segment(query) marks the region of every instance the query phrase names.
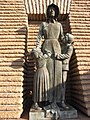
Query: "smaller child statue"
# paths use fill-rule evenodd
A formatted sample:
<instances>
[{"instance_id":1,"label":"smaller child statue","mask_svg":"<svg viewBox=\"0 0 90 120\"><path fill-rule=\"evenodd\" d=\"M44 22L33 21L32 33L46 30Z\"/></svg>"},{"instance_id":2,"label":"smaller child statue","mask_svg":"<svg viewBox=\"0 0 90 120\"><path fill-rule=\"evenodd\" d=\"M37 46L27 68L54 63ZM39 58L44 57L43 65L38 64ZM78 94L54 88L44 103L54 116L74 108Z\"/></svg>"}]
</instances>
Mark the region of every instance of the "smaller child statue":
<instances>
[{"instance_id":1,"label":"smaller child statue","mask_svg":"<svg viewBox=\"0 0 90 120\"><path fill-rule=\"evenodd\" d=\"M32 107L33 109L37 109L38 110L42 109L39 104L41 102L46 102L50 99L48 99L49 85L49 76L48 71L46 67L46 63L48 56L49 55L44 54L44 56L40 49L36 48L35 47L32 51L32 56L35 60L36 58L36 68L37 68L34 78L34 84L33 95L33 99L34 103Z\"/></svg>"},{"instance_id":2,"label":"smaller child statue","mask_svg":"<svg viewBox=\"0 0 90 120\"><path fill-rule=\"evenodd\" d=\"M63 107L65 109L69 109L69 108L65 103L65 89L67 77L67 73L69 70L69 62L73 52L73 35L72 35L68 33L65 35L65 38L63 42L62 43L62 54L58 54L56 53L55 55L56 59L61 60L62 60L62 89L61 96L62 94L60 105L59 103L60 107Z\"/></svg>"}]
</instances>

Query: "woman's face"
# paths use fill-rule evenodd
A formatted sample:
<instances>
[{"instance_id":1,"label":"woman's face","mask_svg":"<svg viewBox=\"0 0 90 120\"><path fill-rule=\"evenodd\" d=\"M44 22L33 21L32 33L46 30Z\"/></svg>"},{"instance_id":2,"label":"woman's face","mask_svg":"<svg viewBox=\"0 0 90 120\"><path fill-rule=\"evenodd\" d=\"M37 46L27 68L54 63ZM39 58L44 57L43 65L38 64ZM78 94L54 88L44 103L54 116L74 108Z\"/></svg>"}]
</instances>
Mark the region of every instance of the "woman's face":
<instances>
[{"instance_id":1,"label":"woman's face","mask_svg":"<svg viewBox=\"0 0 90 120\"><path fill-rule=\"evenodd\" d=\"M54 7L50 7L48 11L48 13L51 18L55 17L55 8Z\"/></svg>"}]
</instances>

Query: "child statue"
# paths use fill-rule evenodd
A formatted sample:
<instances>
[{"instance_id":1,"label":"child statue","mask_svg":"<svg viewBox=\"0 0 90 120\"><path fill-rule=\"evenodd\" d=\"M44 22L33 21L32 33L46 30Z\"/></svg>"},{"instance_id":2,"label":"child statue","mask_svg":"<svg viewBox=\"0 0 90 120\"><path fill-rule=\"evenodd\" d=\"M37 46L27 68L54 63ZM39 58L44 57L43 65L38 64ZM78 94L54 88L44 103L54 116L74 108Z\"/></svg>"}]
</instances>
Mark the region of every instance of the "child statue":
<instances>
[{"instance_id":1,"label":"child statue","mask_svg":"<svg viewBox=\"0 0 90 120\"><path fill-rule=\"evenodd\" d=\"M58 54L56 53L55 55L56 59L62 60L62 90L61 95L62 95L61 99L61 103L60 104L59 103L60 107L62 107L66 109L70 108L65 104L65 89L67 77L67 73L69 70L69 62L73 52L73 35L72 35L68 33L65 35L65 39L62 43L62 54Z\"/></svg>"},{"instance_id":2,"label":"child statue","mask_svg":"<svg viewBox=\"0 0 90 120\"><path fill-rule=\"evenodd\" d=\"M40 49L36 49L38 48L32 50L32 55L35 60L36 58L36 68L37 68L34 78L34 84L33 95L33 99L34 103L32 107L32 108L37 109L43 109L39 106L38 102L39 103L43 101L45 102L48 101L48 97L49 85L49 76L48 71L46 67L46 65L47 57L48 57L45 53L44 56Z\"/></svg>"}]
</instances>

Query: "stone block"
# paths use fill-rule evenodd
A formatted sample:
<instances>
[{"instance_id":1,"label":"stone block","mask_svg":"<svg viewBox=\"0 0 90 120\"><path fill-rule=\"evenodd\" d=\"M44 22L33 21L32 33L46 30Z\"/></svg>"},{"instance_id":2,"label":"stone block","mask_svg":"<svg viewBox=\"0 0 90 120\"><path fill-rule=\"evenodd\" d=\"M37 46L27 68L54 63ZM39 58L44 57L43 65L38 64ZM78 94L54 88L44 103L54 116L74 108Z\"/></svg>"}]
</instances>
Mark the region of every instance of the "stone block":
<instances>
[{"instance_id":1,"label":"stone block","mask_svg":"<svg viewBox=\"0 0 90 120\"><path fill-rule=\"evenodd\" d=\"M68 110L62 110L60 107L59 115L61 119L66 119L64 118L68 119L66 118L71 119L72 118L73 119L78 117L77 110L71 106L69 105L68 104L69 108Z\"/></svg>"},{"instance_id":2,"label":"stone block","mask_svg":"<svg viewBox=\"0 0 90 120\"><path fill-rule=\"evenodd\" d=\"M29 113L29 120L38 120L46 118L45 117L45 112L42 110L35 110L31 109Z\"/></svg>"},{"instance_id":3,"label":"stone block","mask_svg":"<svg viewBox=\"0 0 90 120\"><path fill-rule=\"evenodd\" d=\"M23 109L23 105L0 105L0 111L18 111Z\"/></svg>"},{"instance_id":4,"label":"stone block","mask_svg":"<svg viewBox=\"0 0 90 120\"><path fill-rule=\"evenodd\" d=\"M58 106L56 103L52 103L52 104L45 107L44 108L47 112L46 113L46 117L48 118L49 117L53 119L51 120L57 120L57 119L59 120L64 119L62 120L67 119L71 119L72 118L73 119L78 117L77 110L71 106L69 105L68 104L69 109L63 109L63 108ZM47 116L49 115L47 113L51 113L51 116ZM49 111L50 109L50 112L47 111Z\"/></svg>"},{"instance_id":5,"label":"stone block","mask_svg":"<svg viewBox=\"0 0 90 120\"><path fill-rule=\"evenodd\" d=\"M7 53L12 54L24 54L25 51L23 50L17 50L13 49L15 50L7 50L9 51L5 50L0 50L0 53L3 54L9 54Z\"/></svg>"},{"instance_id":6,"label":"stone block","mask_svg":"<svg viewBox=\"0 0 90 120\"><path fill-rule=\"evenodd\" d=\"M16 76L23 76L25 74L23 72L17 71L18 72L14 71L9 71L7 72L3 71L5 72L1 71L3 72L0 71L0 76L5 76L3 77L11 76L15 77Z\"/></svg>"},{"instance_id":7,"label":"stone block","mask_svg":"<svg viewBox=\"0 0 90 120\"><path fill-rule=\"evenodd\" d=\"M22 101L23 103L23 98L0 98L0 104L3 105L21 105Z\"/></svg>"},{"instance_id":8,"label":"stone block","mask_svg":"<svg viewBox=\"0 0 90 120\"><path fill-rule=\"evenodd\" d=\"M14 65L10 66L12 67L8 66L2 66L2 68L0 68L0 72L4 71L8 72L9 71L15 71L13 72L21 71L21 73L24 69L21 65L19 68L17 64L16 69L14 69ZM18 69L17 70L17 68L18 68Z\"/></svg>"},{"instance_id":9,"label":"stone block","mask_svg":"<svg viewBox=\"0 0 90 120\"><path fill-rule=\"evenodd\" d=\"M5 93L5 92L8 93L15 93L19 92L19 94L22 90L23 92L23 87L21 86L15 85L17 86L11 85L13 86L4 86L0 87L0 92Z\"/></svg>"},{"instance_id":10,"label":"stone block","mask_svg":"<svg viewBox=\"0 0 90 120\"><path fill-rule=\"evenodd\" d=\"M6 86L18 86L18 87L23 85L23 83L21 82L2 82L1 80L0 85L1 86L3 87L4 86L8 87Z\"/></svg>"},{"instance_id":11,"label":"stone block","mask_svg":"<svg viewBox=\"0 0 90 120\"><path fill-rule=\"evenodd\" d=\"M14 119L19 118L20 118L21 114L22 114L23 110L19 110L21 111L0 111L0 119L6 120L7 118L9 120L10 118L13 119L14 117Z\"/></svg>"},{"instance_id":12,"label":"stone block","mask_svg":"<svg viewBox=\"0 0 90 120\"><path fill-rule=\"evenodd\" d=\"M7 93L0 93L0 98L3 98L1 97L6 98L21 98L23 95L24 94L19 92L17 93L12 93L14 92L9 93L5 92Z\"/></svg>"},{"instance_id":13,"label":"stone block","mask_svg":"<svg viewBox=\"0 0 90 120\"><path fill-rule=\"evenodd\" d=\"M22 82L24 80L23 75L21 76L15 75L17 76L10 75L12 76L5 76L7 77L3 76L0 76L0 81L2 82L6 82L6 81L10 83L11 82Z\"/></svg>"},{"instance_id":14,"label":"stone block","mask_svg":"<svg viewBox=\"0 0 90 120\"><path fill-rule=\"evenodd\" d=\"M0 30L1 34L0 39L0 58L1 56L0 63L0 102L0 119L13 119L20 118L21 115L23 111L23 103L22 105L23 100L22 95L23 95L22 90L23 92L22 82L24 79L23 75L24 75L23 71L24 55L25 49L24 51L25 46L26 36L26 29L27 19L28 19L24 8L25 8L23 0L0 0L0 12L2 17L0 19L0 24L1 28Z\"/></svg>"}]
</instances>

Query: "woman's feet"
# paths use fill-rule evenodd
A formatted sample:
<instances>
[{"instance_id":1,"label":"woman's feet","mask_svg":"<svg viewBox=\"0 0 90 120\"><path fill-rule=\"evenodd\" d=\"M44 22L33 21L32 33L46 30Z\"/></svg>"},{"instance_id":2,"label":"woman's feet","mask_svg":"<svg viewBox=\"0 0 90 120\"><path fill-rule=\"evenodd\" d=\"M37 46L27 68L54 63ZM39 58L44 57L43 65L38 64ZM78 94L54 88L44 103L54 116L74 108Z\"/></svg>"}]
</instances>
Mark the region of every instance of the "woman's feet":
<instances>
[{"instance_id":1,"label":"woman's feet","mask_svg":"<svg viewBox=\"0 0 90 120\"><path fill-rule=\"evenodd\" d=\"M58 106L66 110L70 109L69 108L65 103L63 100L62 102L58 103Z\"/></svg>"},{"instance_id":2,"label":"woman's feet","mask_svg":"<svg viewBox=\"0 0 90 120\"><path fill-rule=\"evenodd\" d=\"M38 104L39 103L34 103L31 108L37 110L42 110L41 106L40 108Z\"/></svg>"}]
</instances>

